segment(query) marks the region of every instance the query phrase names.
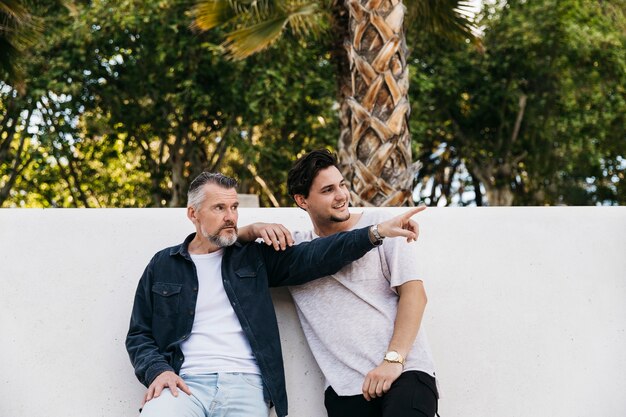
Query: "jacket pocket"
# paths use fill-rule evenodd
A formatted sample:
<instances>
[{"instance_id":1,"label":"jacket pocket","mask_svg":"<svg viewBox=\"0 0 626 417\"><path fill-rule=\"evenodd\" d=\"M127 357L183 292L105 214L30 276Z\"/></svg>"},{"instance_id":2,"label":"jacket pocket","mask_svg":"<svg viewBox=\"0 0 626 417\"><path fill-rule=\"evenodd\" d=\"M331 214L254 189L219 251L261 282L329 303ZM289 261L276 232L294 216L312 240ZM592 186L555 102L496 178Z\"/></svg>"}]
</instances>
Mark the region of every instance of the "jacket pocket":
<instances>
[{"instance_id":1,"label":"jacket pocket","mask_svg":"<svg viewBox=\"0 0 626 417\"><path fill-rule=\"evenodd\" d=\"M235 274L240 278L256 278L257 276L257 269L255 269L251 266L245 266L235 271Z\"/></svg>"},{"instance_id":2,"label":"jacket pocket","mask_svg":"<svg viewBox=\"0 0 626 417\"><path fill-rule=\"evenodd\" d=\"M177 284L157 282L152 285L154 315L160 317L169 317L178 314L180 293L182 288L182 284Z\"/></svg>"}]
</instances>

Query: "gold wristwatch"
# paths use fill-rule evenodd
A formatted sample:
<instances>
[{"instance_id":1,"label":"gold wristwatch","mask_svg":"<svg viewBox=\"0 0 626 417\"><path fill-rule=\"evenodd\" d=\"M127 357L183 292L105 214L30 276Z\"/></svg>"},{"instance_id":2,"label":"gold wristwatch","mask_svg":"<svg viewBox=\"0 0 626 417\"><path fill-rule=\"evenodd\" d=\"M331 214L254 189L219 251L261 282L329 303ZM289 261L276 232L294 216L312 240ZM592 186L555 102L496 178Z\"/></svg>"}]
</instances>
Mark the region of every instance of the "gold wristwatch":
<instances>
[{"instance_id":1,"label":"gold wristwatch","mask_svg":"<svg viewBox=\"0 0 626 417\"><path fill-rule=\"evenodd\" d=\"M404 368L404 364L405 360L397 351L389 351L385 354L384 361L391 363L398 363L402 365Z\"/></svg>"}]
</instances>

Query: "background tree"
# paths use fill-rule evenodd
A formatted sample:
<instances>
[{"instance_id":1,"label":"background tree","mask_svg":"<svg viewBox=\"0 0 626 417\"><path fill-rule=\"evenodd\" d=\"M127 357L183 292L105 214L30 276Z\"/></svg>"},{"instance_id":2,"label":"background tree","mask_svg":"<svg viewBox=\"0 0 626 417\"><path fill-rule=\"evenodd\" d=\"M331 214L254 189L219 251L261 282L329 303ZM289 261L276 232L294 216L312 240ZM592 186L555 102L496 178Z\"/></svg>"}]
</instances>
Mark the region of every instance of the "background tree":
<instances>
[{"instance_id":1,"label":"background tree","mask_svg":"<svg viewBox=\"0 0 626 417\"><path fill-rule=\"evenodd\" d=\"M473 48L441 44L424 38L415 41L415 72L413 81L415 102L413 130L420 139L420 154L425 166L420 175L419 196L430 204L469 203L497 205L562 204L590 204L623 201L626 143L626 94L625 10L614 3L579 0L546 1L540 2L508 1L486 8L479 23L484 29L483 41L486 52L480 55Z\"/></svg>"},{"instance_id":2,"label":"background tree","mask_svg":"<svg viewBox=\"0 0 626 417\"><path fill-rule=\"evenodd\" d=\"M45 36L21 54L15 63L24 68L23 89L4 79L0 84L0 205L6 207L153 207L184 205L186 184L198 169L215 168L240 178L243 191L261 195L261 206L292 205L284 186L289 165L306 149L336 147L341 128L336 113L340 108L336 90L335 39L326 35L313 40L295 36L288 30L263 53L235 63L224 58L223 32L192 33L187 5L170 0L156 2L89 0L73 3L29 1L29 12L40 17ZM412 151L423 163L413 197L432 205L494 204L497 200L517 204L623 204L626 200L624 183L626 146L625 37L623 3L585 0L547 0L543 3L503 2L487 7L480 20L487 52L480 55L472 44L453 43L418 30L409 30L410 58Z\"/></svg>"},{"instance_id":3,"label":"background tree","mask_svg":"<svg viewBox=\"0 0 626 417\"><path fill-rule=\"evenodd\" d=\"M35 114L32 119L19 121L20 131L40 131L31 141L41 146L41 162L19 172L10 169L17 181L4 183L6 190L13 189L12 204L54 206L180 206L186 203L186 189L191 178L204 169L225 171L241 179L243 191L260 193L263 205L288 204L286 192L281 192L287 171L276 168L289 166L288 156L301 152L304 146L324 146L337 128L332 119L331 71L328 58L315 48L294 48L290 55L274 51L249 61L236 63L227 61L211 38L218 35L198 35L190 32L186 6L178 2L94 1L86 5L58 11L59 20L53 24L56 29L28 60L30 87L31 104L16 100L17 92L7 85L1 105L14 107L17 115ZM41 9L51 24L54 12ZM35 107L35 112L23 113L29 105ZM299 89L290 88L292 82L299 82ZM293 79L285 78L284 73L294 73ZM7 130L13 125L7 117Z\"/></svg>"},{"instance_id":4,"label":"background tree","mask_svg":"<svg viewBox=\"0 0 626 417\"><path fill-rule=\"evenodd\" d=\"M42 103L39 91L26 91L24 66L20 64L27 57L32 57L27 48L44 39L38 36L41 22L32 15L20 1L0 1L0 164L0 206L6 201L12 189L27 169L43 157L44 152L37 123L39 113L38 108Z\"/></svg>"},{"instance_id":5,"label":"background tree","mask_svg":"<svg viewBox=\"0 0 626 417\"><path fill-rule=\"evenodd\" d=\"M194 12L196 26L205 31L224 24L232 29L223 45L234 58L243 58L263 49L278 39L285 28L289 26L295 34L306 33L326 26L331 28L330 49L335 67L340 115L339 155L343 173L350 185L354 204L362 205L400 205L410 203L413 179L418 167L412 160L411 140L408 125L410 110L408 95L409 74L404 29L405 6L400 0L305 2L285 0L267 0L249 3L226 0L200 0ZM426 31L438 31L455 37L471 35L471 24L464 12L469 4L464 1L421 0L408 2L414 14L416 27Z\"/></svg>"}]
</instances>

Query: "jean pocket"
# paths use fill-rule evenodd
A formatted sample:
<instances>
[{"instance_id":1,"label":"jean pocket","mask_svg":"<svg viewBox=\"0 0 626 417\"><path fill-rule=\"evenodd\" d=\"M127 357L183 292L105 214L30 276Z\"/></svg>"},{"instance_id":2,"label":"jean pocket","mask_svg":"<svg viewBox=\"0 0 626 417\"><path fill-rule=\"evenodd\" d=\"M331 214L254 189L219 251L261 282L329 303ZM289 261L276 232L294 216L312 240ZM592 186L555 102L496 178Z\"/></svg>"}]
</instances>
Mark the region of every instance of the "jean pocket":
<instances>
[{"instance_id":1,"label":"jean pocket","mask_svg":"<svg viewBox=\"0 0 626 417\"><path fill-rule=\"evenodd\" d=\"M240 375L243 381L247 383L249 385L260 390L263 390L263 383L262 378L260 375L248 373L241 373Z\"/></svg>"},{"instance_id":2,"label":"jean pocket","mask_svg":"<svg viewBox=\"0 0 626 417\"><path fill-rule=\"evenodd\" d=\"M416 384L412 404L413 408L418 410L428 417L434 417L438 408L438 393L435 380L432 376L418 372L416 375Z\"/></svg>"},{"instance_id":3,"label":"jean pocket","mask_svg":"<svg viewBox=\"0 0 626 417\"><path fill-rule=\"evenodd\" d=\"M161 317L169 317L178 313L180 293L182 288L182 284L177 284L157 282L152 285L154 315Z\"/></svg>"}]
</instances>

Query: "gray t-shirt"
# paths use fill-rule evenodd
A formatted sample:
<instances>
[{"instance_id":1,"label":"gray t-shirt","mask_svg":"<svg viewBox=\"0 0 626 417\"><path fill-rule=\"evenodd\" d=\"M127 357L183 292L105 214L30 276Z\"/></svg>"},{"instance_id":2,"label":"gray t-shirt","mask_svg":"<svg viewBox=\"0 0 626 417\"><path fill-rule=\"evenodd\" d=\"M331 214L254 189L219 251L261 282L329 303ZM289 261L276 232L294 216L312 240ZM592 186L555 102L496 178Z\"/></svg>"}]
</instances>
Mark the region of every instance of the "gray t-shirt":
<instances>
[{"instance_id":1,"label":"gray t-shirt","mask_svg":"<svg viewBox=\"0 0 626 417\"><path fill-rule=\"evenodd\" d=\"M303 285L289 287L307 340L313 354L326 379L326 387L332 386L339 396L359 395L361 391L366 374L382 362L392 336L399 298L395 288L408 281L425 279L420 273L417 243L407 244L405 238L386 238L381 246L368 252L364 257L348 265L335 274ZM405 370L419 370L434 376L434 366L424 330L420 329L413 346L406 359ZM381 210L364 211L354 229L382 222L390 217ZM298 243L319 237L311 231L294 233L294 240Z\"/></svg>"}]
</instances>

